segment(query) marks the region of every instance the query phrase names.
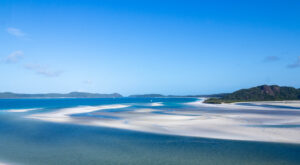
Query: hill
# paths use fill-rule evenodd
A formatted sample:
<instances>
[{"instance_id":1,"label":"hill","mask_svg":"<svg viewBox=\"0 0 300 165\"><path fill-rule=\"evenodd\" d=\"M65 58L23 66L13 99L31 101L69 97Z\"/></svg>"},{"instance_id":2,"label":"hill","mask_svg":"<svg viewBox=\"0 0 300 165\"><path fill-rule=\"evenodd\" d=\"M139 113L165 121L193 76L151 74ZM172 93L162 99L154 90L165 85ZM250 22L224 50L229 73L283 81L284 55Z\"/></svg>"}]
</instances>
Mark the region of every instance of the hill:
<instances>
[{"instance_id":1,"label":"hill","mask_svg":"<svg viewBox=\"0 0 300 165\"><path fill-rule=\"evenodd\" d=\"M54 93L42 94L22 94L7 92L3 92L5 93L0 93L0 98L114 98L121 97L123 96L117 93L109 94L87 93L83 92L73 92L65 94Z\"/></svg>"},{"instance_id":2,"label":"hill","mask_svg":"<svg viewBox=\"0 0 300 165\"><path fill-rule=\"evenodd\" d=\"M158 94L144 94L140 95L131 95L127 97L141 98L149 98L162 97L166 97L164 95Z\"/></svg>"},{"instance_id":3,"label":"hill","mask_svg":"<svg viewBox=\"0 0 300 165\"><path fill-rule=\"evenodd\" d=\"M261 85L263 86L259 86L247 89L242 89L229 94L227 94L221 97L217 98L210 98L204 101L204 103L210 103L215 104L236 102L253 101L270 101L291 100L299 100L300 98L300 89L298 89L291 87L284 87L286 86L281 87L277 85L270 85L272 86L266 85Z\"/></svg>"}]
</instances>

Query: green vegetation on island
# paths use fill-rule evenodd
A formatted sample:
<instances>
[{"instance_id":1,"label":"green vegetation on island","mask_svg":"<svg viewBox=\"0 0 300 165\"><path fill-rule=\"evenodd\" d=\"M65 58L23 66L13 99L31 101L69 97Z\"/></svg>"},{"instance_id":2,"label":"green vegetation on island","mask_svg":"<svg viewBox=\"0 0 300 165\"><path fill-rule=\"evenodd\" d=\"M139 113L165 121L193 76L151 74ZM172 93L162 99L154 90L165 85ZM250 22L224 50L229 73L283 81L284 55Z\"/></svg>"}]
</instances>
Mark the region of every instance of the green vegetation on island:
<instances>
[{"instance_id":1,"label":"green vegetation on island","mask_svg":"<svg viewBox=\"0 0 300 165\"><path fill-rule=\"evenodd\" d=\"M204 101L204 103L218 104L225 103L239 102L256 101L271 101L292 100L299 100L300 98L300 89L298 89L291 87L284 87L286 86L281 87L276 85L270 85L272 86L266 85L261 85L263 86L259 86L247 89L242 89L229 94L227 94L221 97L216 97L210 98Z\"/></svg>"}]
</instances>

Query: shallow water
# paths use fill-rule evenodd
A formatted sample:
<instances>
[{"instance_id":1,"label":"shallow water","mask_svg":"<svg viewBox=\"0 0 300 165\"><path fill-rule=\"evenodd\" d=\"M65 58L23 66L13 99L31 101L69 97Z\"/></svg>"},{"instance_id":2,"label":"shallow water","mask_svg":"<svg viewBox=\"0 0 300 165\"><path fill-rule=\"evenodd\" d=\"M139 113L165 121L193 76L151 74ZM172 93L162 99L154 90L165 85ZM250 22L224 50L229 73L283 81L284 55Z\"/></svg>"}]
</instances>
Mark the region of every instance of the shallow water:
<instances>
[{"instance_id":1,"label":"shallow water","mask_svg":"<svg viewBox=\"0 0 300 165\"><path fill-rule=\"evenodd\" d=\"M124 98L122 99L28 99L16 100L12 99L0 100L0 110L14 109L43 108L40 110L30 111L22 113L16 113L0 112L0 162L7 162L13 164L19 164L38 165L45 164L62 165L73 164L71 165L82 164L90 165L97 164L112 164L151 165L155 164L162 165L194 165L192 164L211 165L219 164L226 165L258 165L277 165L281 164L290 165L296 165L300 164L300 145L296 144L289 144L224 140L219 140L213 139L163 135L108 128L57 123L53 123L37 120L24 118L25 115L41 112L82 105L130 104L136 107L147 107L148 103L155 102L164 102L165 107L168 111L190 107L182 105L182 103L193 101L196 99L186 98L165 98L145 99ZM117 114L121 109L112 111ZM151 107L158 110L163 107ZM132 107L123 109L130 111Z\"/></svg>"}]
</instances>

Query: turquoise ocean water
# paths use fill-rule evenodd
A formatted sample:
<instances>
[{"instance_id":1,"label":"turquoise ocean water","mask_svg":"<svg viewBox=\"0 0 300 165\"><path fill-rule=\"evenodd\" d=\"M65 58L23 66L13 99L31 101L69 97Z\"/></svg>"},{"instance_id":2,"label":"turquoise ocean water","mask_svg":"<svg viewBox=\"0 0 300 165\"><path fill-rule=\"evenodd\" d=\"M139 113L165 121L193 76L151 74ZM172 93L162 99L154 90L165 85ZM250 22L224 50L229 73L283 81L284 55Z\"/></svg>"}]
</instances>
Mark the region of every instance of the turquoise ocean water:
<instances>
[{"instance_id":1,"label":"turquoise ocean water","mask_svg":"<svg viewBox=\"0 0 300 165\"><path fill-rule=\"evenodd\" d=\"M132 105L128 108L107 110L113 113L120 111L130 111L135 108L147 108L148 103L158 102L163 104L163 106L151 107L161 109L166 113L173 110L193 109L183 103L191 102L197 100L192 98L117 98L115 99L0 99L0 162L11 164L38 165L42 165L47 164L52 165L75 165L79 164L90 165L97 165L101 164L106 165L164 165L300 165L300 145L296 144L291 144L260 142L238 141L201 138L188 137L164 135L147 133L102 127L98 127L59 123L54 123L26 118L24 116L37 113L54 111L58 109L82 106L93 106L102 105L121 104ZM14 113L6 110L15 110L30 109L33 108L39 108L38 110ZM109 118L109 116L98 116L102 119ZM199 109L207 112L210 109ZM86 114L80 114L84 116L89 116ZM300 114L293 111L296 115ZM286 112L282 112L284 116Z\"/></svg>"}]
</instances>

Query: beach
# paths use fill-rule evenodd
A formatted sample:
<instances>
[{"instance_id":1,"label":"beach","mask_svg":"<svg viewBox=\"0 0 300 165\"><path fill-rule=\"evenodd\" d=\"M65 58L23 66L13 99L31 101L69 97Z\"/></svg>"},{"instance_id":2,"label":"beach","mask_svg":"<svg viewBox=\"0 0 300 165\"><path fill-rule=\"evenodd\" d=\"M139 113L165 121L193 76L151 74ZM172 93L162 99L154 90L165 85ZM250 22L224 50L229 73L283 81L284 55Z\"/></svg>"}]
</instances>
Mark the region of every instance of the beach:
<instances>
[{"instance_id":1,"label":"beach","mask_svg":"<svg viewBox=\"0 0 300 165\"><path fill-rule=\"evenodd\" d=\"M149 108L134 108L129 111L122 111L123 108L130 108L131 105L122 104L118 105L92 106L67 108L48 113L39 113L30 115L25 117L45 121L67 123L115 128L154 133L185 136L212 138L223 139L257 141L272 142L295 143L300 143L300 111L296 109L299 102L268 102L252 103L256 106L251 105L231 104L204 104L202 98L195 101L184 104L190 107L183 110L175 110L167 111L163 110L163 103L159 102L150 104ZM267 107L266 104L273 105L287 105L293 108L279 107ZM111 109L120 109L120 111L114 113L105 111ZM76 114L82 114L87 112L89 115L77 116L73 116ZM156 108L161 106L162 109Z\"/></svg>"}]
</instances>

